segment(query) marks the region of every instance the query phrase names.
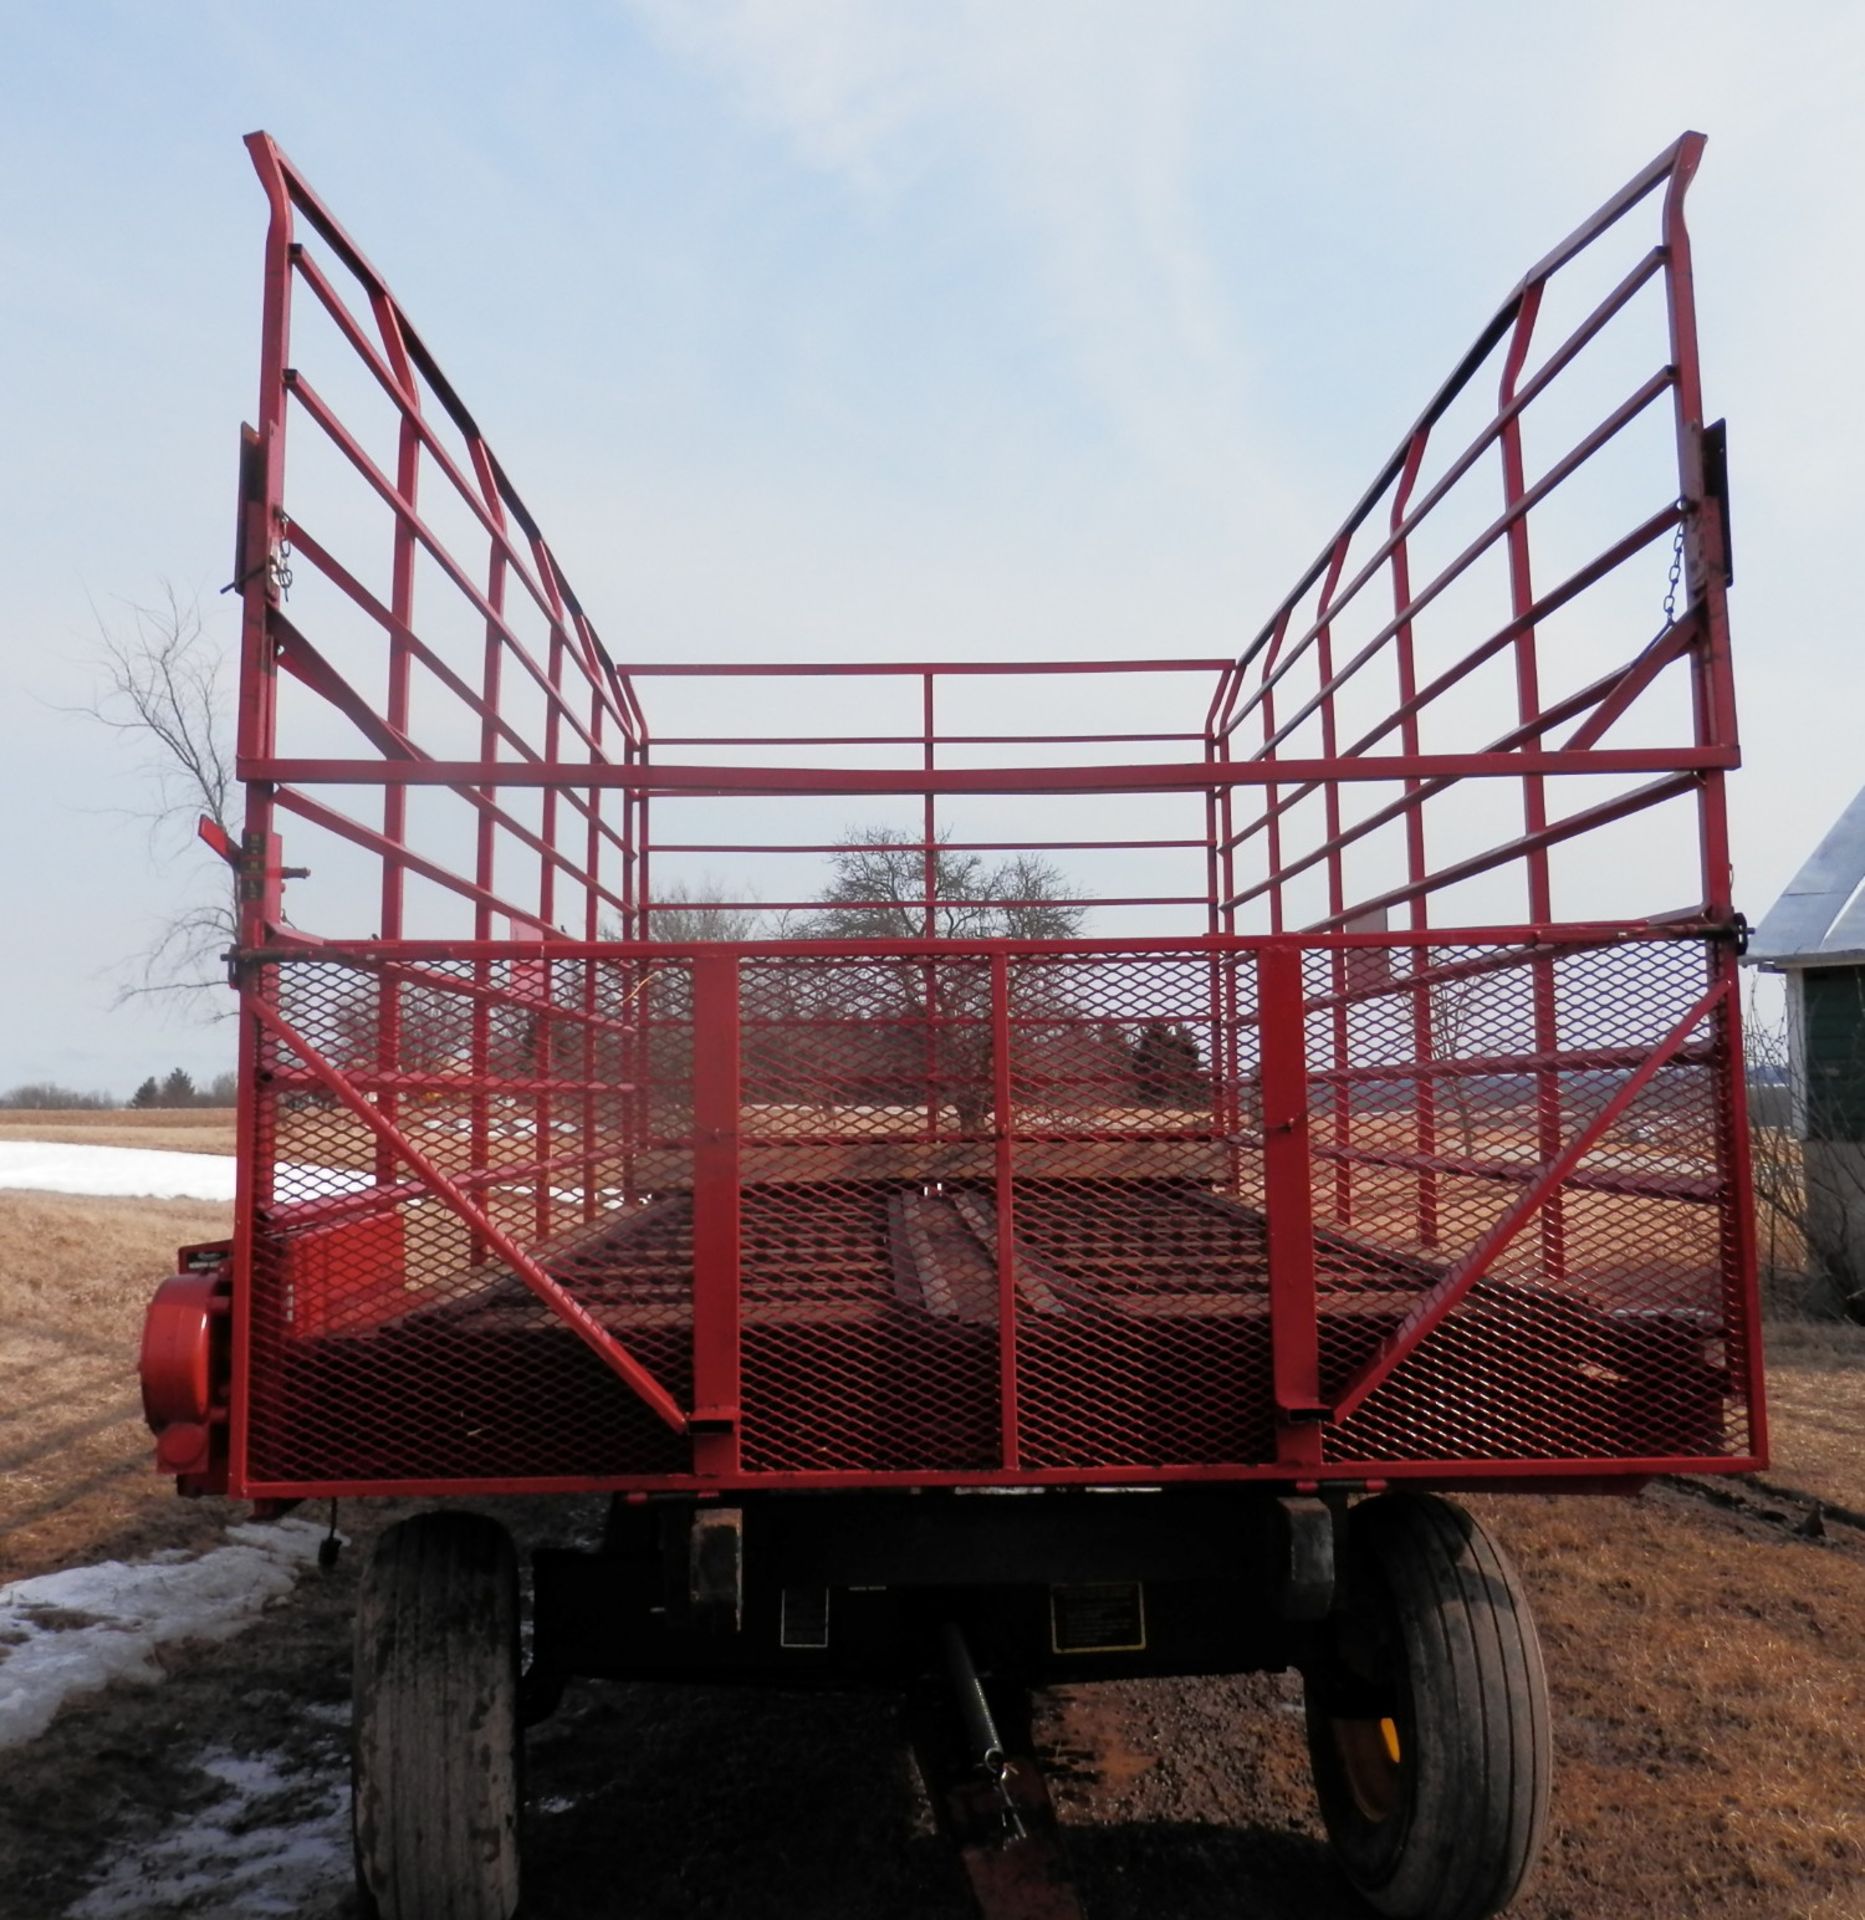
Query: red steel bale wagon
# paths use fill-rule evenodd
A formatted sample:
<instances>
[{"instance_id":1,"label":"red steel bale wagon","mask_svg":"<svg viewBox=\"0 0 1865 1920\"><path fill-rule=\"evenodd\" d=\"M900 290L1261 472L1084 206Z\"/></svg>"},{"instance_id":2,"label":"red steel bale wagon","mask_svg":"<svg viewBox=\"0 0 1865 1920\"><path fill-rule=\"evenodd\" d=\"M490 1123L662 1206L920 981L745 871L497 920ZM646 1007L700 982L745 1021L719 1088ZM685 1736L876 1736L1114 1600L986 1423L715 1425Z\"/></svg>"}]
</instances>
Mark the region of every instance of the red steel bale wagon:
<instances>
[{"instance_id":1,"label":"red steel bale wagon","mask_svg":"<svg viewBox=\"0 0 1865 1920\"><path fill-rule=\"evenodd\" d=\"M1506 1907L1533 1862L1549 1803L1548 1699L1517 1575L1453 1491L1631 1492L1655 1475L1753 1470L1765 1449L1724 778L1738 759L1725 602L1730 567L1722 431L1704 423L1684 197L1705 143L1688 133L1527 273L1262 629L1221 657L1035 658L854 659L641 664L607 650L529 508L383 279L268 136L247 143L269 197L259 419L243 436L237 580L243 596L238 887L239 1176L232 1242L186 1249L152 1310L143 1379L161 1465L187 1490L258 1500L609 1494L602 1546L534 1554L531 1664L520 1674L517 1557L503 1525L450 1507L390 1528L364 1578L358 1621L354 1831L365 1898L386 1915L509 1915L518 1900L519 1735L574 1675L894 1688L949 1667L980 1756L1002 1771L983 1690L1114 1676L1300 1669L1320 1808L1342 1869L1382 1913L1464 1919Z\"/></svg>"}]
</instances>

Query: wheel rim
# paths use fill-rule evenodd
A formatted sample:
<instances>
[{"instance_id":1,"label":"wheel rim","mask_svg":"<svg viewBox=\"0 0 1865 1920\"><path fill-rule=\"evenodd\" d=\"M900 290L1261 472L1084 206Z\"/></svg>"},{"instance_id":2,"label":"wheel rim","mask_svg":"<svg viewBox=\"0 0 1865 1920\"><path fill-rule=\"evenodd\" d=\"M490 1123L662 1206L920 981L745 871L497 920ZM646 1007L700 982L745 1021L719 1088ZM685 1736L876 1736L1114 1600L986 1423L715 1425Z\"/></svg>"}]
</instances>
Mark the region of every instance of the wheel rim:
<instances>
[{"instance_id":1,"label":"wheel rim","mask_svg":"<svg viewBox=\"0 0 1865 1920\"><path fill-rule=\"evenodd\" d=\"M1402 1803L1405 1756L1405 1746L1397 1721L1389 1715L1376 1718L1334 1718L1330 1724L1345 1783L1362 1817L1375 1824L1390 1819Z\"/></svg>"}]
</instances>

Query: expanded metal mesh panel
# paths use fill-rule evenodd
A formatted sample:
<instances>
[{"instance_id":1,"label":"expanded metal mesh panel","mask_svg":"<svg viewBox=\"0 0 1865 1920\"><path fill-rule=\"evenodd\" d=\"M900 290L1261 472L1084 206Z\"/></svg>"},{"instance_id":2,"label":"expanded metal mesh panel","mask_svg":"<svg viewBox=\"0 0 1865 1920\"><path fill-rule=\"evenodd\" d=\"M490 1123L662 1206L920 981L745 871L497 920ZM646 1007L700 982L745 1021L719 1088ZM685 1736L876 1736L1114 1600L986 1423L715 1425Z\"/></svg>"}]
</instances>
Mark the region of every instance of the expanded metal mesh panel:
<instances>
[{"instance_id":1,"label":"expanded metal mesh panel","mask_svg":"<svg viewBox=\"0 0 1865 1920\"><path fill-rule=\"evenodd\" d=\"M295 962L269 969L271 1000L303 1047L267 1040L258 1072L259 1186L252 1199L250 1469L260 1479L434 1480L682 1470L691 1452L539 1296L507 1251L515 1249L606 1326L679 1398L691 1398L691 990L679 965L515 959L365 966L342 960ZM375 1114L394 1136L386 1141L357 1106ZM641 1073L651 1063L659 1071L647 1095Z\"/></svg>"},{"instance_id":2,"label":"expanded metal mesh panel","mask_svg":"<svg viewBox=\"0 0 1865 1920\"><path fill-rule=\"evenodd\" d=\"M684 1417L710 1395L697 1354L731 1355L738 1470L753 1477L1271 1471L1291 1456L1276 1361L1312 1322L1322 1409L1322 1463L1629 1460L1743 1453L1742 1278L1724 1123L1728 1036L1706 994L1720 960L1703 942L1646 940L1579 949L1340 944L1310 950L1274 1005L1250 948L876 954L590 951L421 961L323 957L271 965L259 985L282 1024L263 1049L254 1115L247 1465L256 1484L677 1477L695 1470ZM1306 1182L1287 1185L1288 1121L1266 1118L1264 1038L1300 1027L1307 1070ZM1367 1389L1367 1374L1450 1294L1447 1311Z\"/></svg>"},{"instance_id":3,"label":"expanded metal mesh panel","mask_svg":"<svg viewBox=\"0 0 1865 1920\"><path fill-rule=\"evenodd\" d=\"M754 1471L988 1470L999 1460L999 1333L995 1273L978 1233L976 1208L988 1205L993 1071L990 964L978 961L797 959L747 962L741 975L741 1187L746 1214L741 1240L743 1464Z\"/></svg>"},{"instance_id":4,"label":"expanded metal mesh panel","mask_svg":"<svg viewBox=\"0 0 1865 1920\"><path fill-rule=\"evenodd\" d=\"M1035 1469L1255 1462L1270 1456L1265 1245L1261 1211L1237 1203L1236 1092L1254 1054L1254 974L1233 956L1117 956L1021 960L1010 970L1007 1026L1011 1041L1013 1259L1017 1290L1017 1406L1022 1464Z\"/></svg>"},{"instance_id":5,"label":"expanded metal mesh panel","mask_svg":"<svg viewBox=\"0 0 1865 1920\"><path fill-rule=\"evenodd\" d=\"M1323 1398L1334 1398L1432 1292L1474 1265L1480 1277L1351 1417L1326 1431L1328 1460L1601 1460L1741 1454L1751 1445L1741 1386L1746 1371L1731 1283L1731 1182L1717 1079L1729 1063L1721 1013L1708 1011L1661 1066L1649 1066L1712 986L1703 943L1642 941L1567 952L1444 947L1378 954L1386 976L1352 978L1341 954L1309 955L1307 1041L1313 1093L1313 1190L1318 1239L1332 1233L1361 1250L1360 1272L1343 1288L1321 1283L1319 1326ZM1572 1169L1547 1191L1546 1173L1571 1155Z\"/></svg>"}]
</instances>

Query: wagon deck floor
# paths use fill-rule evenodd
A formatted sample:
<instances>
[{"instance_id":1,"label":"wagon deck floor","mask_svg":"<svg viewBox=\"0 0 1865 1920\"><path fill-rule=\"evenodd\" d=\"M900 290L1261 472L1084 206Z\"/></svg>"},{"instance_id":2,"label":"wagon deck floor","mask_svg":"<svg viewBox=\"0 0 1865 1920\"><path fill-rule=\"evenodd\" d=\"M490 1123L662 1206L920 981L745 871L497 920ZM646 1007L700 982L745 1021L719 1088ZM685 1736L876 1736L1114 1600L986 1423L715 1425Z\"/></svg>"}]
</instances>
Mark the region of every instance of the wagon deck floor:
<instances>
[{"instance_id":1,"label":"wagon deck floor","mask_svg":"<svg viewBox=\"0 0 1865 1920\"><path fill-rule=\"evenodd\" d=\"M1001 1285L997 1206L987 1185L864 1182L746 1184L741 1197L740 1319L746 1328L807 1322L859 1324L907 1312L961 1325L996 1321ZM1262 1211L1183 1180L1057 1180L1020 1182L1010 1252L1019 1316L1062 1318L1094 1313L1258 1316L1267 1312L1267 1239ZM671 1193L627 1215L597 1222L539 1252L539 1265L614 1333L690 1320L693 1263L691 1198ZM1328 1313L1368 1310L1389 1316L1438 1275L1423 1261L1358 1245L1339 1235L1317 1235L1318 1282ZM540 1304L518 1277L490 1266L468 1294L427 1309L419 1316L490 1329L538 1319Z\"/></svg>"}]
</instances>

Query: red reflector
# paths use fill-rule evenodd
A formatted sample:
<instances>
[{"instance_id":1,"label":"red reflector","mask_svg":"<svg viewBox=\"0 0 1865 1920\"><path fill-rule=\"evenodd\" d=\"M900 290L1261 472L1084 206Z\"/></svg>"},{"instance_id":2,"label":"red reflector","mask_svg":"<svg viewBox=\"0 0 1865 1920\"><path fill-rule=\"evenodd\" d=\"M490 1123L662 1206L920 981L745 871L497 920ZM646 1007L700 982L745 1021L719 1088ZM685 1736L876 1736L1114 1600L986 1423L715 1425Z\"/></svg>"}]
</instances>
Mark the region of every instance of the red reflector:
<instances>
[{"instance_id":1,"label":"red reflector","mask_svg":"<svg viewBox=\"0 0 1865 1920\"><path fill-rule=\"evenodd\" d=\"M140 1374L145 1420L159 1436L167 1426L205 1423L212 1403L212 1330L217 1277L209 1273L182 1273L170 1277L161 1284L146 1313L140 1357Z\"/></svg>"}]
</instances>

